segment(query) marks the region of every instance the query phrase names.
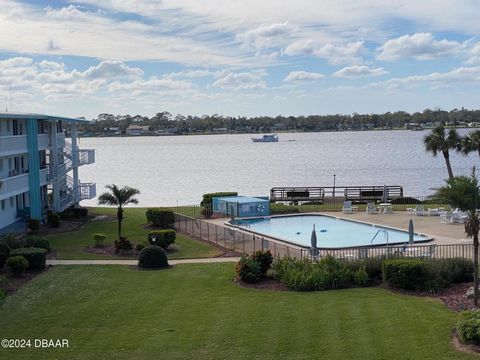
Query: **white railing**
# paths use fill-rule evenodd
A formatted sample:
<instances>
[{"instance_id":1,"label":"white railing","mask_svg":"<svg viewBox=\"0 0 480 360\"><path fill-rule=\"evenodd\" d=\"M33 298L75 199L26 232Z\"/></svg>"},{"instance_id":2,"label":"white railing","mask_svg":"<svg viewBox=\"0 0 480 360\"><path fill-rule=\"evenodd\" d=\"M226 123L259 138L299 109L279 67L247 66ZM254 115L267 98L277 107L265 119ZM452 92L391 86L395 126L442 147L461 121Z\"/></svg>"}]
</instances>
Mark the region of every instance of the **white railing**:
<instances>
[{"instance_id":1,"label":"white railing","mask_svg":"<svg viewBox=\"0 0 480 360\"><path fill-rule=\"evenodd\" d=\"M78 165L86 165L91 164L95 162L95 150L93 149L82 149L78 150Z\"/></svg>"},{"instance_id":2,"label":"white railing","mask_svg":"<svg viewBox=\"0 0 480 360\"><path fill-rule=\"evenodd\" d=\"M17 154L24 153L28 152L27 143L27 135L18 135L16 136L0 136L0 155L5 156Z\"/></svg>"},{"instance_id":3,"label":"white railing","mask_svg":"<svg viewBox=\"0 0 480 360\"><path fill-rule=\"evenodd\" d=\"M0 198L3 199L25 192L29 190L29 184L28 173L23 174L6 178L0 180Z\"/></svg>"},{"instance_id":4,"label":"white railing","mask_svg":"<svg viewBox=\"0 0 480 360\"><path fill-rule=\"evenodd\" d=\"M46 168L40 169L40 184L41 186L45 185L49 183L51 179L51 173L49 168L47 166Z\"/></svg>"},{"instance_id":5,"label":"white railing","mask_svg":"<svg viewBox=\"0 0 480 360\"><path fill-rule=\"evenodd\" d=\"M80 183L79 186L80 200L93 199L96 195L96 184L94 183Z\"/></svg>"}]
</instances>

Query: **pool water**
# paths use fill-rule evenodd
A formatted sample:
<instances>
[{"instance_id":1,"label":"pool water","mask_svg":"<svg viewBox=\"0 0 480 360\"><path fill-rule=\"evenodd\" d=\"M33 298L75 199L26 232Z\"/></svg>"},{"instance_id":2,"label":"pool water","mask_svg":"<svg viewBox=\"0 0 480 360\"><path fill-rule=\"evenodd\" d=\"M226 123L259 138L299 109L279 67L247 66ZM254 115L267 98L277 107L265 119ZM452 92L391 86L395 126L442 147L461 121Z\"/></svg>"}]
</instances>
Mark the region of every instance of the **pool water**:
<instances>
[{"instance_id":1,"label":"pool water","mask_svg":"<svg viewBox=\"0 0 480 360\"><path fill-rule=\"evenodd\" d=\"M402 244L409 241L409 236L408 232L395 229L322 215L296 215L294 216L283 216L267 218L241 219L237 221L236 225L247 230L252 231L260 235L279 239L305 247L311 247L311 237L314 223L316 228L317 244L318 248L333 248L354 247L378 245L387 245L387 236L384 232L388 232L388 244ZM414 241L418 242L428 241L432 238L418 234L414 234Z\"/></svg>"}]
</instances>

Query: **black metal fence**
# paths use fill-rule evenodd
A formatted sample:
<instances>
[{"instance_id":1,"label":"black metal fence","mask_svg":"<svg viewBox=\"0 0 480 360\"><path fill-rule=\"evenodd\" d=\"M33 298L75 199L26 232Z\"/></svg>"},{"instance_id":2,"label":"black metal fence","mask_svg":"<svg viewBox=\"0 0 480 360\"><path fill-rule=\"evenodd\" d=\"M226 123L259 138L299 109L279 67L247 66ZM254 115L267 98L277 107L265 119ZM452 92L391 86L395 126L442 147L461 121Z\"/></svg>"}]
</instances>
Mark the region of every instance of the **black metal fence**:
<instances>
[{"instance_id":1,"label":"black metal fence","mask_svg":"<svg viewBox=\"0 0 480 360\"><path fill-rule=\"evenodd\" d=\"M311 250L276 240L264 237L244 231L240 228L220 225L175 212L175 229L192 237L213 243L234 251L244 254L249 254L257 250L270 250L275 257L312 258ZM441 258L473 258L473 244L440 245L428 243L424 245L412 245L378 246L332 249L319 249L319 257L330 255L338 259L353 260L357 259L398 257L428 259Z\"/></svg>"}]
</instances>

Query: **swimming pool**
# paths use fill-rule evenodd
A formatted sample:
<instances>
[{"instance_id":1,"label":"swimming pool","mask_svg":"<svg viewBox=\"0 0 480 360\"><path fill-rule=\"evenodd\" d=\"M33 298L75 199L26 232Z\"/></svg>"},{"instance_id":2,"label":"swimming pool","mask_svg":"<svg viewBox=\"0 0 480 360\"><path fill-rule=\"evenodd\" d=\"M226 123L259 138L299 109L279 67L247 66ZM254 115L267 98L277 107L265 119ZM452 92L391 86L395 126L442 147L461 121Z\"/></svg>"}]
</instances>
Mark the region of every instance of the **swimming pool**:
<instances>
[{"instance_id":1,"label":"swimming pool","mask_svg":"<svg viewBox=\"0 0 480 360\"><path fill-rule=\"evenodd\" d=\"M356 247L392 244L402 244L409 241L409 236L408 232L391 228L328 216L322 215L294 215L292 216L281 216L266 218L256 218L236 220L235 224L244 229L260 235L277 239L305 247L311 247L311 236L314 223L315 224L317 240L317 246L320 248L337 248ZM414 233L414 241L418 243L433 240L425 235Z\"/></svg>"}]
</instances>

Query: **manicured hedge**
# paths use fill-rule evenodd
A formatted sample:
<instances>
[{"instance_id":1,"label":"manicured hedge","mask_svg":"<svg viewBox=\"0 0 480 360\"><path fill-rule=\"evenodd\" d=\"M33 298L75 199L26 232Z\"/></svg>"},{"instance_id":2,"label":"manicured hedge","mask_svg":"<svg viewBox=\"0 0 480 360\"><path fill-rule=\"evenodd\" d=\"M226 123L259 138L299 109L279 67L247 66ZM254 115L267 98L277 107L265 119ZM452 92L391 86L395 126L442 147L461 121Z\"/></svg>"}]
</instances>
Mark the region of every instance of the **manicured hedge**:
<instances>
[{"instance_id":1,"label":"manicured hedge","mask_svg":"<svg viewBox=\"0 0 480 360\"><path fill-rule=\"evenodd\" d=\"M148 208L146 214L147 222L153 226L165 229L173 228L175 220L174 214L172 210L159 208Z\"/></svg>"},{"instance_id":2,"label":"manicured hedge","mask_svg":"<svg viewBox=\"0 0 480 360\"><path fill-rule=\"evenodd\" d=\"M175 230L171 229L167 229L163 230L159 230L151 232L148 234L147 239L151 246L152 245L156 245L162 247L163 249L167 249L169 245L174 244L174 243L176 239L176 234ZM153 238L155 238L155 241L153 241Z\"/></svg>"},{"instance_id":3,"label":"manicured hedge","mask_svg":"<svg viewBox=\"0 0 480 360\"><path fill-rule=\"evenodd\" d=\"M104 245L104 242L107 237L105 234L99 233L94 233L93 235L95 246L96 247L100 247Z\"/></svg>"},{"instance_id":4,"label":"manicured hedge","mask_svg":"<svg viewBox=\"0 0 480 360\"><path fill-rule=\"evenodd\" d=\"M243 281L249 283L257 283L266 277L267 272L270 268L273 261L273 257L270 250L258 250L249 256L243 255L235 267L235 270L239 278Z\"/></svg>"},{"instance_id":5,"label":"manicured hedge","mask_svg":"<svg viewBox=\"0 0 480 360\"><path fill-rule=\"evenodd\" d=\"M398 259L390 259L384 261L382 267L383 279L391 286L402 289L407 289L420 290L424 289L429 278L426 262L422 260Z\"/></svg>"},{"instance_id":6,"label":"manicured hedge","mask_svg":"<svg viewBox=\"0 0 480 360\"><path fill-rule=\"evenodd\" d=\"M138 267L143 269L158 268L163 268L168 267L168 262L167 255L164 249L158 246L148 246L142 249L139 256Z\"/></svg>"},{"instance_id":7,"label":"manicured hedge","mask_svg":"<svg viewBox=\"0 0 480 360\"><path fill-rule=\"evenodd\" d=\"M475 345L480 345L480 310L473 310L460 313L459 318L457 324L457 329L458 335L463 342L477 344Z\"/></svg>"},{"instance_id":8,"label":"manicured hedge","mask_svg":"<svg viewBox=\"0 0 480 360\"><path fill-rule=\"evenodd\" d=\"M46 255L47 251L45 249L32 247L30 248L23 248L15 249L11 251L10 256L23 256L27 260L29 264L28 269L31 270L41 270L45 268L46 262Z\"/></svg>"},{"instance_id":9,"label":"manicured hedge","mask_svg":"<svg viewBox=\"0 0 480 360\"><path fill-rule=\"evenodd\" d=\"M15 275L19 275L21 274L28 268L29 264L27 260L22 256L12 256L7 259L7 265L10 269Z\"/></svg>"}]
</instances>

